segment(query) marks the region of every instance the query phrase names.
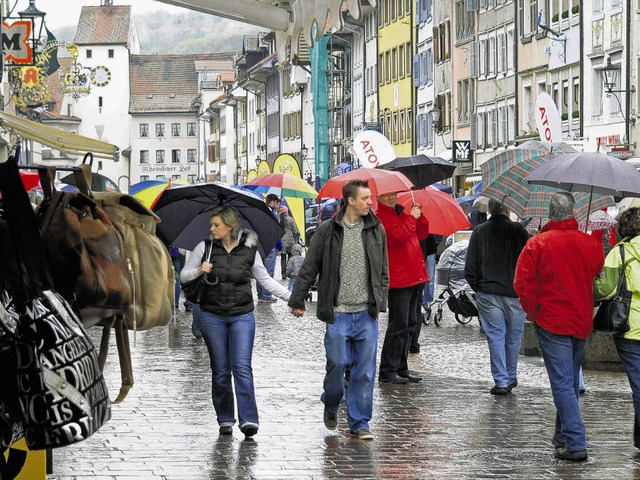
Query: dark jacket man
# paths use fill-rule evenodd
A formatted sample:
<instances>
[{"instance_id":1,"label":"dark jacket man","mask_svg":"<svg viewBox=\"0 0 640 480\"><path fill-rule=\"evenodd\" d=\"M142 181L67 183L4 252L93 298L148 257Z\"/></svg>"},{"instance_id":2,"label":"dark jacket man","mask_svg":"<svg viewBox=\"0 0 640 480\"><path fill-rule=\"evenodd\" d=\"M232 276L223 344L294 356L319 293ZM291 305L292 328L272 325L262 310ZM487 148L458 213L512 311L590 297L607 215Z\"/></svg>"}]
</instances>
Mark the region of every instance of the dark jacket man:
<instances>
[{"instance_id":1,"label":"dark jacket man","mask_svg":"<svg viewBox=\"0 0 640 480\"><path fill-rule=\"evenodd\" d=\"M343 228L341 222L346 210L342 208L335 217L322 223L317 229L300 271L288 305L293 308L304 308L306 292L317 282L318 299L316 313L318 318L324 322L333 323L334 313L339 285L339 265L342 247ZM364 219L364 228L362 233L366 248L368 268L370 273L368 313L376 319L380 312L385 312L387 307L387 291L389 282L386 240L385 232L380 221L370 212Z\"/></svg>"}]
</instances>

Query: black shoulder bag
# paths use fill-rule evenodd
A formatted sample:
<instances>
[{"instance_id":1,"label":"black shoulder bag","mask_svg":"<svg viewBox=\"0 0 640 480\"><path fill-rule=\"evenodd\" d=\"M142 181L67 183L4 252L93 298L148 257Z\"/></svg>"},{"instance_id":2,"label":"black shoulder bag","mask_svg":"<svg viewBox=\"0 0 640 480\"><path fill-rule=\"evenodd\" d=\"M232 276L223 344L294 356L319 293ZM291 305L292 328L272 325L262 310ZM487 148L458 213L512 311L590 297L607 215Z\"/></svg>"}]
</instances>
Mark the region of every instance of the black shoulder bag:
<instances>
[{"instance_id":1,"label":"black shoulder bag","mask_svg":"<svg viewBox=\"0 0 640 480\"><path fill-rule=\"evenodd\" d=\"M594 330L605 333L616 334L622 334L630 330L629 321L629 317L632 294L627 288L625 269L625 254L623 245L619 245L620 250L621 262L619 278L616 294L609 300L602 301L594 318Z\"/></svg>"},{"instance_id":2,"label":"black shoulder bag","mask_svg":"<svg viewBox=\"0 0 640 480\"><path fill-rule=\"evenodd\" d=\"M216 285L218 282L217 276L212 282L207 279L208 274L204 274L188 282L181 282L181 288L186 299L193 304L199 304L206 284L207 285ZM207 246L209 249L209 253L207 262L211 262L212 248L212 242L209 240L205 240L205 251L201 260L201 264L207 257Z\"/></svg>"}]
</instances>

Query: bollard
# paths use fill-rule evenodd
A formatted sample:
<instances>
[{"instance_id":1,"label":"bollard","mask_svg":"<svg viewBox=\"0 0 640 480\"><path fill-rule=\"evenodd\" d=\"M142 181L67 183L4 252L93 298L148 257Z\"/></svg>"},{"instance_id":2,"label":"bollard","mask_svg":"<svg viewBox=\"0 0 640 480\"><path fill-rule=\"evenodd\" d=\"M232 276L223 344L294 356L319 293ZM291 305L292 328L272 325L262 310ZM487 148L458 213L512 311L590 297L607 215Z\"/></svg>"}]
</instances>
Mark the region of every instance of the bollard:
<instances>
[{"instance_id":1,"label":"bollard","mask_svg":"<svg viewBox=\"0 0 640 480\"><path fill-rule=\"evenodd\" d=\"M169 325L169 347L171 348L180 347L182 344L182 332L181 323L177 316L175 313Z\"/></svg>"}]
</instances>

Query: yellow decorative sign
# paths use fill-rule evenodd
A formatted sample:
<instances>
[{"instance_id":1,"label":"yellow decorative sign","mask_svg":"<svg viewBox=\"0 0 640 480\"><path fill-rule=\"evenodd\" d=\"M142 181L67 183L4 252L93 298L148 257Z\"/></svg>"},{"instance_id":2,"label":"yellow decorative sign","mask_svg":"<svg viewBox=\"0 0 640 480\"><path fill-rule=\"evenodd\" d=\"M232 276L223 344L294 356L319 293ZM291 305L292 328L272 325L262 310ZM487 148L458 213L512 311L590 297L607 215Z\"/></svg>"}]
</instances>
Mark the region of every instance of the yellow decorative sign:
<instances>
[{"instance_id":1,"label":"yellow decorative sign","mask_svg":"<svg viewBox=\"0 0 640 480\"><path fill-rule=\"evenodd\" d=\"M267 161L263 160L258 166L258 177L259 177L272 173L269 165Z\"/></svg>"},{"instance_id":2,"label":"yellow decorative sign","mask_svg":"<svg viewBox=\"0 0 640 480\"><path fill-rule=\"evenodd\" d=\"M258 172L254 169L252 169L247 172L247 178L246 183L248 183L254 180L254 179L258 178Z\"/></svg>"}]
</instances>

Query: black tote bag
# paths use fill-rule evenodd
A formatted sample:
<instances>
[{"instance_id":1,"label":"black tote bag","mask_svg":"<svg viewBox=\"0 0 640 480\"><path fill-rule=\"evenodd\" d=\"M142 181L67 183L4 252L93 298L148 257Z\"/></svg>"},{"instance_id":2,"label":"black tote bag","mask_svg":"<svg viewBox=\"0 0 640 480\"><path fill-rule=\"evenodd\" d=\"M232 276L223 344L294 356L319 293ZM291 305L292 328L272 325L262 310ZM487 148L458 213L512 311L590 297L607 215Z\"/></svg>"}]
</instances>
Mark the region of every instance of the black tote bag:
<instances>
[{"instance_id":1,"label":"black tote bag","mask_svg":"<svg viewBox=\"0 0 640 480\"><path fill-rule=\"evenodd\" d=\"M616 293L611 299L602 301L594 318L594 330L605 333L614 334L623 334L630 330L629 322L629 318L632 294L627 288L625 269L625 254L623 245L619 245L620 250L621 262L618 285Z\"/></svg>"}]
</instances>

